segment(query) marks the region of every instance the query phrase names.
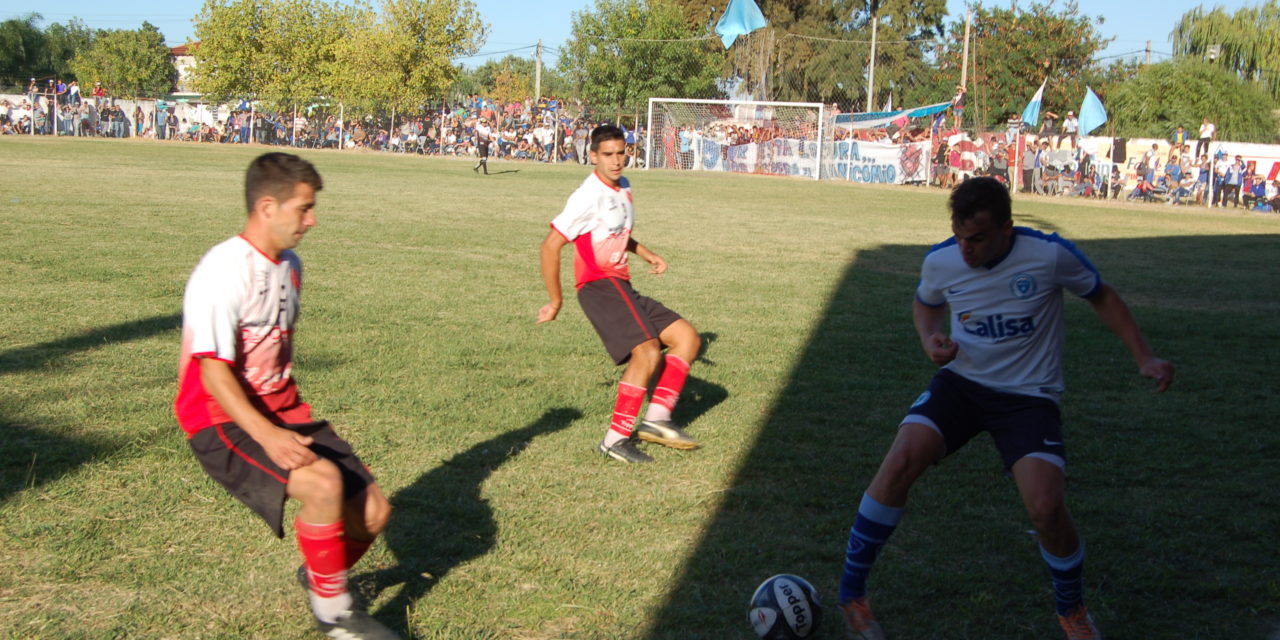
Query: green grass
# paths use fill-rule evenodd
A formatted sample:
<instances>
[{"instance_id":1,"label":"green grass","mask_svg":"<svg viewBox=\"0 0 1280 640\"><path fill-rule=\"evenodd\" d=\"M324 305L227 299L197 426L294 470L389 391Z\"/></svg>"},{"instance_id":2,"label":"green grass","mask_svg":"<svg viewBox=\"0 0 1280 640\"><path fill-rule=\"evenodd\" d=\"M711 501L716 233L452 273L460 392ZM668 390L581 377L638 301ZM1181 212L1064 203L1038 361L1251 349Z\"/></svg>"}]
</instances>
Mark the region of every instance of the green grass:
<instances>
[{"instance_id":1,"label":"green grass","mask_svg":"<svg viewBox=\"0 0 1280 640\"><path fill-rule=\"evenodd\" d=\"M804 575L832 602L852 514L902 415L932 374L911 330L909 306L923 250L949 235L943 192L755 177L658 172L634 174L638 237L672 264L666 276L636 275L636 287L684 314L709 339L677 415L706 446L692 453L650 449L659 463L640 469L604 463L592 451L609 417L618 374L575 304L549 326L532 323L545 297L538 274L537 245L584 171L581 167L494 163L501 175L478 177L461 161L353 153L308 152L325 178L316 227L299 248L307 267L296 371L305 398L352 441L397 507L389 531L355 573L377 616L416 638L751 638L745 604L758 582L779 571ZM183 286L200 254L241 228L243 168L260 149L141 142L2 138L0 149L0 638L316 638L291 572L299 560L292 540L281 541L200 471L171 416ZM1074 238L1130 303L1157 351L1181 367L1171 392L1154 395L1121 345L1079 301L1069 303L1066 421L1070 459L1069 503L1088 543L1087 599L1110 639L1269 638L1280 624L1280 571L1274 554L1280 523L1276 381L1280 219L1259 215L1017 198L1017 221ZM892 638L1058 638L1049 583L1017 497L988 441L982 438L925 476L870 582L878 612ZM835 609L829 609L820 638L840 638Z\"/></svg>"}]
</instances>

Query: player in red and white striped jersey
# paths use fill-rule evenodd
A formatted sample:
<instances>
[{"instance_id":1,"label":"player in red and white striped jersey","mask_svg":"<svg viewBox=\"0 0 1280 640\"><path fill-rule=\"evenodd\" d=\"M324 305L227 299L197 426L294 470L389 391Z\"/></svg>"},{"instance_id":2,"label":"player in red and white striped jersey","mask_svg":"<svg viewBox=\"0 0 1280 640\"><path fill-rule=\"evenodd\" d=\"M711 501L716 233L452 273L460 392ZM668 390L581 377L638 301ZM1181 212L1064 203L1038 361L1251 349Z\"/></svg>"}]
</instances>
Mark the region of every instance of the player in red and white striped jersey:
<instances>
[{"instance_id":1,"label":"player in red and white striped jersey","mask_svg":"<svg viewBox=\"0 0 1280 640\"><path fill-rule=\"evenodd\" d=\"M699 444L671 421L671 413L685 384L689 367L698 354L701 340L692 324L657 301L637 293L630 284L628 253L634 253L652 265L651 274L665 273L667 262L631 237L634 214L630 185L622 175L625 164L625 134L618 127L604 124L591 133L590 156L596 168L572 195L541 245L541 271L551 301L539 310L538 323L554 320L563 304L560 279L560 255L564 245L574 244L575 279L580 304L616 363L625 365L611 423L598 449L609 457L627 462L652 462L652 458L635 446L634 437L680 449L695 449ZM664 365L643 420L637 429L635 422L652 378L660 365Z\"/></svg>"},{"instance_id":2,"label":"player in red and white striped jersey","mask_svg":"<svg viewBox=\"0 0 1280 640\"><path fill-rule=\"evenodd\" d=\"M332 637L389 640L397 636L358 608L348 590L346 574L386 525L391 507L368 469L326 422L313 420L309 406L301 400L292 372L292 347L301 286L301 261L292 250L316 223L314 208L323 181L310 163L292 154L268 153L254 160L247 171L245 188L248 217L241 234L215 246L203 257L190 277L184 297L182 345L175 413L194 453L208 474L266 521L278 537L283 537L283 506L287 497L300 501L294 528L304 560L305 580L318 627Z\"/></svg>"}]
</instances>

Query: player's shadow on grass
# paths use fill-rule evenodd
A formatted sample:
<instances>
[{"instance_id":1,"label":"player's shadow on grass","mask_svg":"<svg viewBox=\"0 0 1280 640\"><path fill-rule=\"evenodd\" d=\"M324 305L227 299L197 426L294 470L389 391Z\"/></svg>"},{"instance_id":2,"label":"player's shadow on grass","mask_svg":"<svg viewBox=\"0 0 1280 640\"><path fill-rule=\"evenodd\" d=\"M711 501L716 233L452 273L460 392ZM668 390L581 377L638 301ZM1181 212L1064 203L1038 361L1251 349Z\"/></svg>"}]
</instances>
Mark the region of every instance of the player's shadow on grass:
<instances>
[{"instance_id":1,"label":"player's shadow on grass","mask_svg":"<svg viewBox=\"0 0 1280 640\"><path fill-rule=\"evenodd\" d=\"M872 265L861 259L851 264L831 294L821 323L814 330L785 388L768 415L751 450L732 481L723 501L652 627L648 637L677 639L749 637L745 605L758 583L776 573L795 573L812 579L825 596L827 586L816 578L827 573L842 540L831 531L847 530L851 496L832 495L829 488L841 478L860 478L892 436L893 417L913 398L903 387L920 388L921 377L905 381L884 373L907 368L920 349L902 329L910 326L909 304L914 276L908 275L927 249L923 246L882 247ZM824 626L837 627L837 612L830 610ZM708 628L704 634L689 631Z\"/></svg>"},{"instance_id":2,"label":"player's shadow on grass","mask_svg":"<svg viewBox=\"0 0 1280 640\"><path fill-rule=\"evenodd\" d=\"M390 499L394 509L391 522L383 537L398 562L398 566L356 578L362 592L370 598L395 585L403 585L400 591L378 610L377 616L392 627L408 633L407 611L411 608L456 566L486 553L495 546L498 530L491 508L481 494L483 483L496 469L522 452L534 438L564 429L583 415L578 409L558 408L546 411L539 419L519 429L507 432L477 444L445 461L410 485L396 492Z\"/></svg>"},{"instance_id":3,"label":"player's shadow on grass","mask_svg":"<svg viewBox=\"0 0 1280 640\"><path fill-rule=\"evenodd\" d=\"M72 431L72 425L34 424L21 421L10 407L0 407L0 461L0 502L15 493L51 481L91 460L111 454L120 444L108 440L68 435L59 431ZM65 366L63 359L70 355L109 344L143 339L179 328L181 321L180 315L172 314L101 327L78 334L33 345L0 352L0 384L14 384L16 375L41 370L53 371Z\"/></svg>"},{"instance_id":4,"label":"player's shadow on grass","mask_svg":"<svg viewBox=\"0 0 1280 640\"><path fill-rule=\"evenodd\" d=\"M1261 637L1274 627L1274 591L1257 585L1280 584L1280 571L1256 558L1272 556L1280 512L1274 461L1280 449L1280 434L1266 427L1280 408L1271 380L1280 361L1273 319L1280 310L1280 283L1272 277L1277 235L1197 236L1085 241L1078 244L1128 302L1154 349L1181 367L1173 390L1153 395L1122 345L1084 303L1067 294L1064 419L1071 459L1067 502L1089 542L1085 595L1109 638L1176 638L1187 617L1231 626L1206 632L1205 638ZM827 610L818 639L842 638L842 622L834 601L847 537L862 494L896 433L898 422L933 374L912 327L911 302L927 246L883 246L857 254L832 291L826 308L700 538L641 638L678 640L754 638L746 619L747 602L756 586L775 573L797 573L817 586ZM913 492L904 522L886 547L868 586L890 637L1014 637L1055 633L1048 576L1013 484L1004 476L990 439L984 435L925 475ZM1183 579L1188 575L1216 575L1208 581Z\"/></svg>"},{"instance_id":5,"label":"player's shadow on grass","mask_svg":"<svg viewBox=\"0 0 1280 640\"><path fill-rule=\"evenodd\" d=\"M491 176L495 175L510 174L515 174L520 172L520 169L509 169L511 170L492 171L485 175Z\"/></svg>"}]
</instances>

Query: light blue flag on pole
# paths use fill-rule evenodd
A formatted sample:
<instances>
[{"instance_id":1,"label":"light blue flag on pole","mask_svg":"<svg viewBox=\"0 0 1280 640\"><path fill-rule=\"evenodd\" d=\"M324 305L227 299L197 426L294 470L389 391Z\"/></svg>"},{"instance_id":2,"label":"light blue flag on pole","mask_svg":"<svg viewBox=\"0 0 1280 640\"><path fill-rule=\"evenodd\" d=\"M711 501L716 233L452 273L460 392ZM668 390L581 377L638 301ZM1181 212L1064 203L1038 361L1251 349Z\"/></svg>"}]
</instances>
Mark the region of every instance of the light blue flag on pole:
<instances>
[{"instance_id":1,"label":"light blue flag on pole","mask_svg":"<svg viewBox=\"0 0 1280 640\"><path fill-rule=\"evenodd\" d=\"M739 35L745 35L757 29L767 26L767 21L754 0L731 0L715 27L715 32L720 35L726 49L730 48Z\"/></svg>"},{"instance_id":2,"label":"light blue flag on pole","mask_svg":"<svg viewBox=\"0 0 1280 640\"><path fill-rule=\"evenodd\" d=\"M1083 100L1079 113L1080 136L1088 135L1092 131L1106 122L1108 118L1107 114L1101 101L1091 88L1087 86L1087 92Z\"/></svg>"},{"instance_id":3,"label":"light blue flag on pole","mask_svg":"<svg viewBox=\"0 0 1280 640\"><path fill-rule=\"evenodd\" d=\"M1047 78L1042 83L1022 113L1021 118L1024 126L1034 126L1038 123L1044 88L1047 82Z\"/></svg>"}]
</instances>

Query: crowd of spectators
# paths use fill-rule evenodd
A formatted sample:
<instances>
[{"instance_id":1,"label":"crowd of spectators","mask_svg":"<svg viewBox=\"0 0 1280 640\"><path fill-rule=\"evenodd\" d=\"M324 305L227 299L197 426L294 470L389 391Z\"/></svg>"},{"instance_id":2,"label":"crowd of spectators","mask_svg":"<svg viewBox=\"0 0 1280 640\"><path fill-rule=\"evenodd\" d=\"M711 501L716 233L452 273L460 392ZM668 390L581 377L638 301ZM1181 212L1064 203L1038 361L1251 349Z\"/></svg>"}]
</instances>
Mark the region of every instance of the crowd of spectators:
<instances>
[{"instance_id":1,"label":"crowd of spectators","mask_svg":"<svg viewBox=\"0 0 1280 640\"><path fill-rule=\"evenodd\" d=\"M484 122L491 132L490 154L495 159L587 163L587 137L600 121L585 105L565 105L552 96L504 103L476 94L433 108L429 113L397 118L369 116L344 121L328 107L305 113L260 110L245 103L181 117L174 103L157 102L149 111L133 100L131 113L96 81L89 96L83 96L78 83L49 78L43 84L32 78L24 95L16 101L0 99L0 134L131 137L188 142L235 144L251 142L305 148L336 148L436 155L476 156L478 147L476 126ZM1253 163L1219 152L1211 159L1209 151L1217 129L1207 118L1200 125L1193 154L1190 133L1181 125L1172 133L1167 155L1156 145L1122 167L1079 148L1079 123L1072 110L1063 118L1047 110L1040 126L1032 132L1017 114L1010 114L1005 131L974 141L959 129L958 111L949 130L943 114L926 127L904 121L878 129L834 128L834 141L852 140L893 144L933 141L931 183L946 189L967 175L990 175L1012 185L1011 169L1020 164L1019 183L1023 192L1054 196L1117 199L1123 193L1127 201L1242 207L1265 211L1280 211L1280 179L1267 180ZM811 139L817 123L801 120L791 123L745 124L726 118L700 128L687 126L671 131L661 142L671 169L693 169L695 145L709 139L724 147L783 139ZM640 165L644 155L644 129L625 130L629 165Z\"/></svg>"},{"instance_id":2,"label":"crowd of spectators","mask_svg":"<svg viewBox=\"0 0 1280 640\"><path fill-rule=\"evenodd\" d=\"M590 131L601 121L586 105L564 105L555 96L502 103L476 94L432 108L429 113L393 118L389 115L344 119L331 108L313 108L310 114L259 109L246 103L194 113L189 108L180 111L175 102L155 101L153 108L144 111L140 101L117 101L108 98L100 83L95 83L92 99L82 99L75 81L67 85L50 78L47 89L33 78L26 94L17 103L0 99L0 134L15 134L132 137L175 141L232 144L254 142L259 144L314 148L366 149L377 151L460 156L475 156L478 148L476 125L485 121L492 131L491 155L497 159L587 163L587 139ZM628 155L634 165L642 155L643 129L633 130L627 130ZM132 114L121 104L125 102L133 102Z\"/></svg>"},{"instance_id":3,"label":"crowd of spectators","mask_svg":"<svg viewBox=\"0 0 1280 640\"><path fill-rule=\"evenodd\" d=\"M1220 151L1209 157L1216 128L1207 118L1201 124L1194 153L1190 134L1184 126L1178 126L1169 139L1166 154L1159 143L1133 157L1126 151L1119 156L1129 159L1127 164L1117 163L1079 147L1079 126L1074 113L1069 111L1059 128L1057 114L1049 111L1039 129L1029 136L1017 114L1010 117L1005 136L991 135L973 156L972 167L966 170L957 149L946 140L955 136L955 131L935 137L932 183L947 188L964 174L991 175L1011 185L1010 165L1021 163L1018 183L1022 192L1050 196L1119 199L1122 194L1127 201L1219 207L1237 207L1266 212L1280 212L1280 179L1268 179L1252 161ZM1020 154L1013 153L1020 141L1025 145Z\"/></svg>"}]
</instances>

